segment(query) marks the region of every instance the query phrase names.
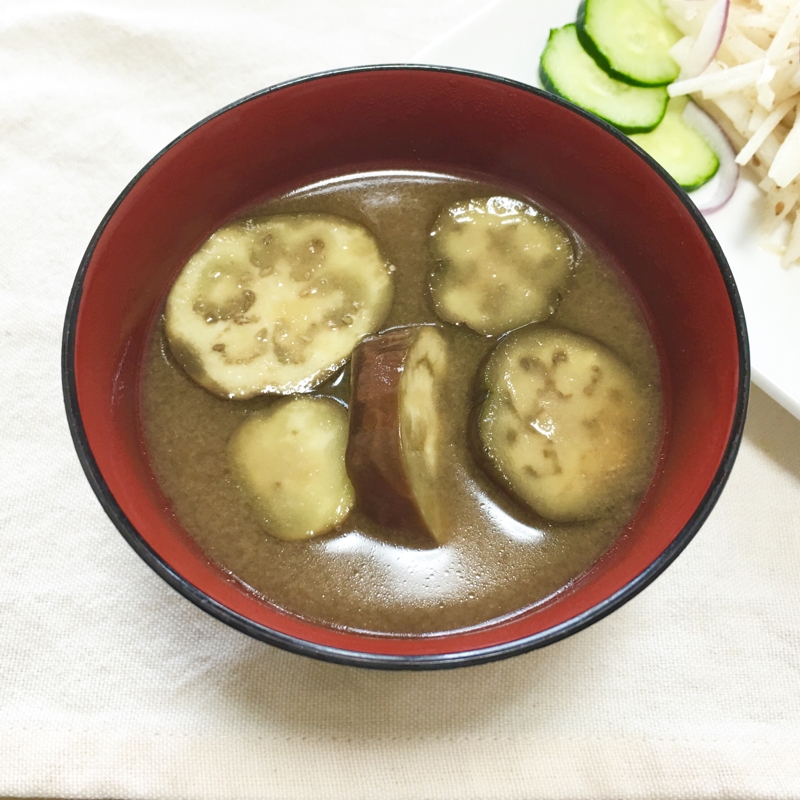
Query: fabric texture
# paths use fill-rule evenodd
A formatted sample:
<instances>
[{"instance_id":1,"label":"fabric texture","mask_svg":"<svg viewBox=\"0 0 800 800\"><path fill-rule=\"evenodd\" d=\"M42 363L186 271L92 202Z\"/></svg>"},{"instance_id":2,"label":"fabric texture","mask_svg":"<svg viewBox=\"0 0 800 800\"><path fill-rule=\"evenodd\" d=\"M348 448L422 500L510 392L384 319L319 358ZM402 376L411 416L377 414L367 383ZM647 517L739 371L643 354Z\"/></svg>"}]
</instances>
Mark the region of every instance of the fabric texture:
<instances>
[{"instance_id":1,"label":"fabric texture","mask_svg":"<svg viewBox=\"0 0 800 800\"><path fill-rule=\"evenodd\" d=\"M223 105L279 81L333 67L405 60L483 5L483 0L291 2L148 0L36 2L10 1L0 16L0 365L0 466L0 564L0 796L224 799L271 798L793 798L800 790L800 422L755 388L741 452L724 494L702 531L663 576L623 608L580 634L539 651L482 667L430 673L393 673L341 667L282 652L236 632L194 607L148 570L105 517L80 468L66 425L60 385L60 344L65 306L78 264L99 222L125 185L151 157L185 129Z\"/></svg>"}]
</instances>

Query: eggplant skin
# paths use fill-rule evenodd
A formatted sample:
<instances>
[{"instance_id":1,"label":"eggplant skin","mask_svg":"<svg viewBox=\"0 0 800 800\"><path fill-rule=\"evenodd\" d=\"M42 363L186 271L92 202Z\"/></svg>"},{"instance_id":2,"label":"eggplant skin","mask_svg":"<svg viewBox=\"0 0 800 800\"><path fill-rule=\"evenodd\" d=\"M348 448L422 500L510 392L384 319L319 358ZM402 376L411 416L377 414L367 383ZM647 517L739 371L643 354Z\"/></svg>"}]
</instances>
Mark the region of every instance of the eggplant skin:
<instances>
[{"instance_id":1,"label":"eggplant skin","mask_svg":"<svg viewBox=\"0 0 800 800\"><path fill-rule=\"evenodd\" d=\"M414 500L412 488L406 476L400 433L400 384L407 356L418 332L417 327L396 328L379 335L364 339L354 351L351 368L350 425L346 457L347 472L355 488L359 506L374 520L388 527L419 533L427 532L427 528Z\"/></svg>"}]
</instances>

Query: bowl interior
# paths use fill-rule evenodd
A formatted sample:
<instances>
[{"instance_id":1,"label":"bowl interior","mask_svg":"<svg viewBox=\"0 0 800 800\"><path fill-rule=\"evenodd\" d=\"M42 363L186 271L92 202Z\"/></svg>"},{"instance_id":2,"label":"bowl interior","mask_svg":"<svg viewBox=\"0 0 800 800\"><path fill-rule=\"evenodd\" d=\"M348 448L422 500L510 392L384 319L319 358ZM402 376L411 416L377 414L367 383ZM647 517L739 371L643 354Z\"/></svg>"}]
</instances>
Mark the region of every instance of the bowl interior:
<instances>
[{"instance_id":1,"label":"bowl interior","mask_svg":"<svg viewBox=\"0 0 800 800\"><path fill-rule=\"evenodd\" d=\"M101 225L81 266L68 314L65 343L67 402L76 443L87 473L112 519L145 560L185 595L232 625L281 646L354 663L402 665L480 660L552 641L602 616L652 579L690 539L720 492L738 444L746 399L746 342L738 299L723 258L699 215L658 171L607 126L535 90L484 76L429 68L381 68L334 73L288 84L246 99L201 123L166 149L131 184ZM661 351L666 399L666 432L660 471L628 533L584 578L543 606L514 618L466 632L420 637L369 636L320 627L286 614L253 596L210 564L174 519L150 472L137 421L137 383L145 339L174 276L194 249L231 214L265 197L330 176L386 168L406 168L451 173L477 172L553 202L612 253L634 286L651 319Z\"/></svg>"}]
</instances>

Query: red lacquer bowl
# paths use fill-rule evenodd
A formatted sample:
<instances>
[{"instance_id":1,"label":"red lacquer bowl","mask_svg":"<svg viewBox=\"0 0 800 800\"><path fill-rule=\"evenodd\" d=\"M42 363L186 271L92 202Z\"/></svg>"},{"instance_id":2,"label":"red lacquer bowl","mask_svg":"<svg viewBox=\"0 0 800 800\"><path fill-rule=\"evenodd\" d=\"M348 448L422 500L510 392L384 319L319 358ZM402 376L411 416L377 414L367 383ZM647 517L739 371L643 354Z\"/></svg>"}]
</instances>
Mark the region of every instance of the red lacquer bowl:
<instances>
[{"instance_id":1,"label":"red lacquer bowl","mask_svg":"<svg viewBox=\"0 0 800 800\"><path fill-rule=\"evenodd\" d=\"M424 67L380 67L336 72L293 81L244 98L201 122L162 151L132 181L102 221L80 266L67 310L63 349L63 377L67 413L75 445L89 480L111 519L139 555L174 588L216 617L247 634L292 651L342 663L385 668L430 668L486 662L548 644L583 628L612 611L647 585L678 555L706 519L726 481L740 443L748 395L749 369L745 323L734 281L721 250L701 215L666 174L616 130L565 102L521 84L472 73ZM471 630L428 636L375 636L323 627L283 612L240 587L204 557L172 515L153 478L139 431L137 392L144 342L174 276L194 249L231 214L267 195L332 176L380 168L406 168L447 173L478 173L560 207L614 255L641 297L660 347L666 399L666 431L660 469L635 520L613 548L587 574L540 607Z\"/></svg>"}]
</instances>

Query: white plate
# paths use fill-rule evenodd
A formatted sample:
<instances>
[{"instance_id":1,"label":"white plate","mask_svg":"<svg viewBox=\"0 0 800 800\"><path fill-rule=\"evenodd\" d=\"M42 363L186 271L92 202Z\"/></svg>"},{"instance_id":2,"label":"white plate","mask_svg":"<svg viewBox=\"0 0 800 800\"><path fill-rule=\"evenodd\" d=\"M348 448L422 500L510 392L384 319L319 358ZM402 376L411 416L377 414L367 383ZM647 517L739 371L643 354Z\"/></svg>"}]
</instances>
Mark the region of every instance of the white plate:
<instances>
[{"instance_id":1,"label":"white plate","mask_svg":"<svg viewBox=\"0 0 800 800\"><path fill-rule=\"evenodd\" d=\"M750 341L753 381L794 415L800 417L800 266L783 270L778 256L759 246L757 202L760 190L749 180L741 178L733 199L722 209L707 215L707 220L727 256L742 298ZM563 0L498 0L419 53L416 62L478 70L538 86L538 59L545 46L550 29L574 21L577 6Z\"/></svg>"}]
</instances>

